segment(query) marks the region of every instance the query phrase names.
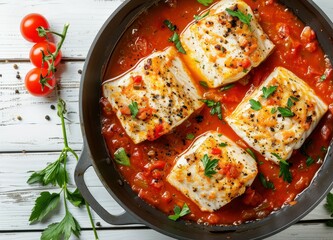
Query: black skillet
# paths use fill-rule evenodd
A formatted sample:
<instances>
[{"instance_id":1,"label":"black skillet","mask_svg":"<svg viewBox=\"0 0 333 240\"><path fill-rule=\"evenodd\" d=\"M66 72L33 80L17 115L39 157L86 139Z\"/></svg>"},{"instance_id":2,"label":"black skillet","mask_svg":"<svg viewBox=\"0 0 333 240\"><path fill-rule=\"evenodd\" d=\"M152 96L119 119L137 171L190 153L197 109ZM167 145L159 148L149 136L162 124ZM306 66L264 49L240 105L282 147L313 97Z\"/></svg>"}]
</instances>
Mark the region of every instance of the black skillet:
<instances>
[{"instance_id":1,"label":"black skillet","mask_svg":"<svg viewBox=\"0 0 333 240\"><path fill-rule=\"evenodd\" d=\"M324 163L309 187L296 198L297 202L294 206L286 206L261 220L235 226L206 226L180 221L174 222L169 220L166 215L141 200L122 179L109 157L107 149L101 134L100 111L99 100L101 96L101 84L104 72L110 56L123 33L137 17L141 13L156 1L136 0L127 0L109 17L97 35L91 47L86 60L82 76L80 90L80 119L84 142L84 148L75 171L75 181L82 194L97 214L107 222L116 225L141 223L169 236L179 239L261 239L274 234L290 226L302 218L318 205L333 186L333 169L332 146L328 151ZM315 30L321 46L332 62L333 58L333 24L325 14L310 0L279 0L290 9L307 25L311 26ZM127 212L120 215L115 216L107 212L98 202L104 199L96 199L89 191L84 180L84 175L87 169L92 166L109 193Z\"/></svg>"}]
</instances>

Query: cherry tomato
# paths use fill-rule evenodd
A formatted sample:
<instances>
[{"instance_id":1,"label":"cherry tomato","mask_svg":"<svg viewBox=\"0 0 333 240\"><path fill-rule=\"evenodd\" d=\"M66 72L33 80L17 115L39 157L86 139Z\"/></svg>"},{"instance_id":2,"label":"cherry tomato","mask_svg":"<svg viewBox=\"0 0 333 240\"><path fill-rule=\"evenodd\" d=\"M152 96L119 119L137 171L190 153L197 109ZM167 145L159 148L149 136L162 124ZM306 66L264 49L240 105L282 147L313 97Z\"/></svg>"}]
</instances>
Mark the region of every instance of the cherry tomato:
<instances>
[{"instance_id":1,"label":"cherry tomato","mask_svg":"<svg viewBox=\"0 0 333 240\"><path fill-rule=\"evenodd\" d=\"M48 22L42 15L36 13L32 13L27 15L21 20L20 29L22 35L27 41L34 42L40 42L45 40L45 38L43 37L39 37L38 33L36 29L41 26L48 30L50 26Z\"/></svg>"},{"instance_id":2,"label":"cherry tomato","mask_svg":"<svg viewBox=\"0 0 333 240\"><path fill-rule=\"evenodd\" d=\"M48 69L44 68L34 68L28 72L25 78L25 86L29 93L35 96L39 96L39 97L48 95L52 92L55 87L56 83L56 79L54 77L51 72L47 77L47 81L46 79L44 86L41 82L41 76L44 77L48 74Z\"/></svg>"},{"instance_id":3,"label":"cherry tomato","mask_svg":"<svg viewBox=\"0 0 333 240\"><path fill-rule=\"evenodd\" d=\"M46 62L43 63L42 61L43 57L43 53L41 52L44 52L45 56L50 56L49 52L50 53L54 53L56 50L56 46L54 43L46 41L41 41L43 42L36 43L31 49L29 55L31 63L35 65L36 67L41 68L48 68L48 63ZM54 62L54 66L58 65L61 59L62 55L61 51L60 50ZM51 64L52 60L50 60L50 62Z\"/></svg>"}]
</instances>

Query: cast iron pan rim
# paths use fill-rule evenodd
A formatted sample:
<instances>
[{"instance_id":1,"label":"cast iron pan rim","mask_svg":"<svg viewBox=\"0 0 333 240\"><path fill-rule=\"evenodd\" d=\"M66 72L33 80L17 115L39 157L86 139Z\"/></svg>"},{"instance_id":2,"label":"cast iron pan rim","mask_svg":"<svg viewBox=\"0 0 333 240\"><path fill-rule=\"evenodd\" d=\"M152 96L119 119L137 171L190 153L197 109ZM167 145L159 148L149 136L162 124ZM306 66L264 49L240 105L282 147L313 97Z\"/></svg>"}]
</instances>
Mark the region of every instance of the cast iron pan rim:
<instances>
[{"instance_id":1,"label":"cast iron pan rim","mask_svg":"<svg viewBox=\"0 0 333 240\"><path fill-rule=\"evenodd\" d=\"M278 226L274 229L254 236L254 239L257 238L267 237L280 231L286 228L303 217L315 207L325 196L333 186L333 181L325 185L327 191L320 191L321 196L312 202L308 208L300 213L296 212L300 206L295 205L294 207L287 206L280 210L261 220L240 225L233 228L235 229L247 232L248 231L259 229L264 225L269 225L274 219L278 219L277 222ZM88 53L82 76L80 90L80 118L83 137L85 146L87 147L92 156L94 156L94 152L90 152L89 141L86 134L86 128L90 121L85 121L87 117L84 112L85 112L85 108L92 106L83 106L84 88L84 83L91 80L87 79L86 75L90 68L90 60L93 56L94 49L98 47L98 43L103 33L113 19L113 18L117 17L118 12L129 3L133 1L127 0L110 16L101 29L95 39ZM166 231L155 226L155 223L146 221L146 219L139 216L133 211L114 194L112 189L106 183L97 166L93 157L92 158L92 164L98 176L106 188L115 199L125 210L129 212L148 226L158 231L170 236L185 239L187 239L187 236L180 236L172 232ZM328 28L332 30L333 28L333 24L328 18L315 4L310 1L302 1L304 6L306 3L306 7L312 9L311 12L321 16L320 21L323 25L328 24ZM326 156L326 160L318 174L315 178L312 184L314 184L319 179L325 178L321 175L327 175L328 179L332 180L326 172L327 170L332 164L329 165L330 160L332 161L332 150L330 146L328 155L330 155L329 160ZM217 232L221 232L221 227L211 226L212 227L207 227L199 225L196 229L201 228L206 231L202 233L207 235L207 231ZM302 200L310 190L314 190L313 188L305 190L303 194L299 195L297 199ZM188 226L184 221L176 222L177 225L182 224L185 228L190 227L189 230L191 230L191 227L197 224L192 224ZM284 217L283 221L278 220L280 214ZM290 217L294 211L297 216ZM172 225L176 223L170 222L168 224ZM286 217L288 221L284 221ZM200 235L198 238L202 238ZM288 214L284 213L287 211ZM298 15L297 12L294 13ZM217 234L216 237L220 234Z\"/></svg>"}]
</instances>

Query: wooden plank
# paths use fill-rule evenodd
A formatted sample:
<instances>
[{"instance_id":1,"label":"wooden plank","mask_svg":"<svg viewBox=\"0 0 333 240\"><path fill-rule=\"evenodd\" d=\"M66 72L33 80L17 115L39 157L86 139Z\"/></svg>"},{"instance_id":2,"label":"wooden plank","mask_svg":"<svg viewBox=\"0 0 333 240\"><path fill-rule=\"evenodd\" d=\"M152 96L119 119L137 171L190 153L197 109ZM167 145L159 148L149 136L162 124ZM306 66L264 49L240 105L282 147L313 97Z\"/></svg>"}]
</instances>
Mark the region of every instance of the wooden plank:
<instances>
[{"instance_id":1,"label":"wooden plank","mask_svg":"<svg viewBox=\"0 0 333 240\"><path fill-rule=\"evenodd\" d=\"M4 179L0 181L0 213L2 217L0 219L0 230L9 230L22 229L20 230L43 229L52 221L50 220L43 224L28 225L29 216L35 200L41 191L55 191L56 189L52 187L42 187L38 185L28 185L26 182L30 175L29 170L39 170L45 167L47 163L52 162L58 157L58 153L14 153L10 154L0 154L1 164L0 179ZM119 214L124 210L114 201L105 189L92 168L87 171L85 177L86 181L96 199L104 199L101 202L104 208L114 214ZM324 206L325 200L320 205L302 220L319 220L328 219L329 215ZM90 224L85 209L72 208L73 213L78 219L83 228L89 228ZM71 157L68 163L68 169L69 173L73 174L76 163L75 159ZM106 223L96 214L94 214L95 221L101 222L103 227L111 227ZM63 215L63 209L59 209L59 211L52 220L59 221ZM70 181L70 187L74 188L74 183L71 176Z\"/></svg>"},{"instance_id":2,"label":"wooden plank","mask_svg":"<svg viewBox=\"0 0 333 240\"><path fill-rule=\"evenodd\" d=\"M28 54L32 44L24 40L20 35L19 26L21 20L27 13L36 12L43 14L49 21L53 30L61 32L63 25L67 22L71 23L67 39L63 47L64 58L77 58L84 59L97 33L107 19L111 14L124 0L115 0L103 1L87 0L83 1L77 0L66 1L66 4L63 4L57 0L46 0L42 1L38 0L23 1L19 0L0 0L0 16L4 19L13 19L10 21L0 21L0 60L28 59ZM318 4L329 17L333 20L333 6L327 4L327 0L315 0L314 2Z\"/></svg>"},{"instance_id":3,"label":"wooden plank","mask_svg":"<svg viewBox=\"0 0 333 240\"><path fill-rule=\"evenodd\" d=\"M0 14L2 21L0 21L0 60L9 59L28 59L28 54L30 49L33 44L22 38L19 28L21 19L27 14L33 12L37 12L45 16L48 20L53 30L58 32L62 32L63 24L70 23L69 32L63 47L64 58L77 58L84 59L97 33L107 19L124 0L115 0L103 1L87 0L83 1L79 0L64 1L52 0L32 0L28 1L14 0L0 0Z\"/></svg>"},{"instance_id":4,"label":"wooden plank","mask_svg":"<svg viewBox=\"0 0 333 240\"><path fill-rule=\"evenodd\" d=\"M327 227L321 223L314 224L298 224L294 225L287 229L277 234L270 237L266 238L266 240L279 240L283 239L294 240L312 240L316 239L325 240L332 240L332 228ZM100 239L112 239L116 240L121 239L149 240L170 240L175 238L169 237L158 232L154 230L148 229L130 229L122 230L124 229L111 230L99 230L98 233ZM40 232L16 232L12 233L2 233L0 236L0 240L17 240L36 239L40 236ZM93 234L91 230L83 230L80 237L81 240L89 240L94 239ZM77 239L72 237L71 239Z\"/></svg>"},{"instance_id":5,"label":"wooden plank","mask_svg":"<svg viewBox=\"0 0 333 240\"><path fill-rule=\"evenodd\" d=\"M0 112L0 152L9 151L46 151L61 150L63 143L59 117L57 115L57 111L51 109L50 105L56 105L56 93L46 98L35 97L30 95L25 89L24 84L24 78L27 72L34 67L29 63L16 63L18 69L16 70L13 63L0 63L0 95L1 99ZM79 120L78 103L79 86L81 75L77 72L83 68L83 62L67 62L59 65L57 75L60 86L59 96L66 101L68 110L67 117L68 119L67 124L69 143L71 147L78 150L82 148L82 137ZM51 117L49 121L45 119L46 114ZM16 77L19 71L20 79ZM17 119L19 115L22 120ZM14 92L18 89L19 93Z\"/></svg>"}]
</instances>

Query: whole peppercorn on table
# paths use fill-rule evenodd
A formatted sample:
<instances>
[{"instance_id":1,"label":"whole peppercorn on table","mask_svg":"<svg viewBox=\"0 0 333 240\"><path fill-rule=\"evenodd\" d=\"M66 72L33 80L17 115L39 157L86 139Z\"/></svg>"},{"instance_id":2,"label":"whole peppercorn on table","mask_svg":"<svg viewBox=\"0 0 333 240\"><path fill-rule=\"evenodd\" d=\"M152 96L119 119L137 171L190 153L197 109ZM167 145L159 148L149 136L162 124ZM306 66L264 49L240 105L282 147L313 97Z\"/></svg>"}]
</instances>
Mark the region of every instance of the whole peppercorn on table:
<instances>
[{"instance_id":1,"label":"whole peppercorn on table","mask_svg":"<svg viewBox=\"0 0 333 240\"><path fill-rule=\"evenodd\" d=\"M76 0L67 1L61 0L31 0L27 1L13 0L0 0L0 153L0 240L39 239L43 230L51 223L60 221L64 215L64 208L60 207L41 223L29 224L29 218L36 199L43 191L57 191L56 187L50 186L30 185L26 183L32 171L43 169L47 164L56 160L64 145L60 119L57 114L57 95L67 102L66 126L68 143L75 152L79 155L83 145L79 117L79 88L82 71L86 56L91 44L97 33L105 21L119 5L123 3L123 0L108 0L103 1L91 0L80 1ZM26 91L24 84L25 75L32 67L29 58L29 51L33 44L24 40L19 29L21 19L29 13L40 13L47 18L52 29L57 32L61 32L65 22L70 24L65 42L62 47L62 61L57 67L56 76L59 82L59 89L48 97L38 98L31 95ZM326 240L333 239L333 228L327 227L325 222L332 218L324 206L326 199L300 221L289 228L267 239L321 239ZM172 239L143 225L136 225L114 226L103 221L97 214L92 211L93 220L98 232L99 239ZM122 209L111 197L102 185L92 168L86 173L86 180L91 191L97 199L103 199L102 204L107 210L114 214L122 213ZM80 239L94 239L92 228L86 209L69 206L71 212L79 222L82 229ZM327 0L313 0L318 5L333 21L333 1ZM70 155L67 165L67 169L70 174L68 187L74 191L73 173L76 163L76 159ZM77 239L72 235L71 239Z\"/></svg>"}]
</instances>

